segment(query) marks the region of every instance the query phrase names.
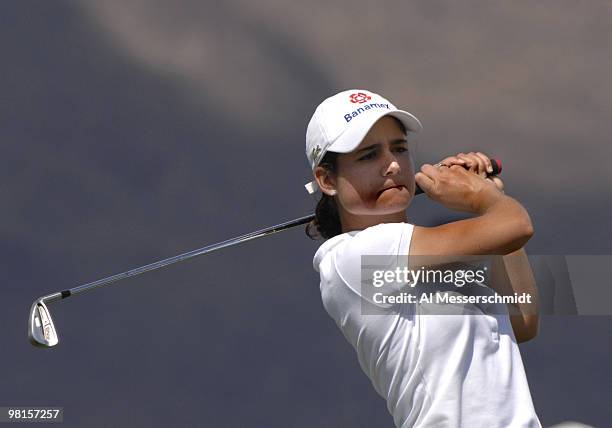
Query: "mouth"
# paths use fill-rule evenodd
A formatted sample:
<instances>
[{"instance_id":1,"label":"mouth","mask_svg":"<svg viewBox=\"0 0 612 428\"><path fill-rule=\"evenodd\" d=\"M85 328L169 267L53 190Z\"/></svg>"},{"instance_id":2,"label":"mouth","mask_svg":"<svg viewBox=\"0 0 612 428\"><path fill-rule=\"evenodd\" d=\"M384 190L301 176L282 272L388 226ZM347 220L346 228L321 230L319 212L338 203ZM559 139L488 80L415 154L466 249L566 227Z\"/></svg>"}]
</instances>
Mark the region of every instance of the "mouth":
<instances>
[{"instance_id":1,"label":"mouth","mask_svg":"<svg viewBox=\"0 0 612 428\"><path fill-rule=\"evenodd\" d=\"M377 197L381 195L383 193L390 190L395 189L399 191L403 190L401 189L406 189L406 186L402 185L396 185L398 186L393 186L385 188L381 190L377 193Z\"/></svg>"}]
</instances>

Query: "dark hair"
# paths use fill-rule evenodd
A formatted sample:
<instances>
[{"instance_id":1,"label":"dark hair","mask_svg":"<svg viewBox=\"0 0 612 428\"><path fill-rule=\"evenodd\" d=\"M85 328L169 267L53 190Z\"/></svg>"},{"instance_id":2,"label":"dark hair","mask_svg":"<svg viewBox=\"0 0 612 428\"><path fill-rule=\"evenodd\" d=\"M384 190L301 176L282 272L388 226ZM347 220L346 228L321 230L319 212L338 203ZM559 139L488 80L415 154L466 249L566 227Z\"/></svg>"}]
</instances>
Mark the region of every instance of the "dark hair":
<instances>
[{"instance_id":1,"label":"dark hair","mask_svg":"<svg viewBox=\"0 0 612 428\"><path fill-rule=\"evenodd\" d=\"M305 231L307 235L314 240L331 238L342 233L342 229L337 204L335 198L324 193L323 192L321 198L318 202L315 211L315 217L306 227ZM332 172L337 172L337 163L338 153L334 152L327 152L318 165L322 167Z\"/></svg>"}]
</instances>

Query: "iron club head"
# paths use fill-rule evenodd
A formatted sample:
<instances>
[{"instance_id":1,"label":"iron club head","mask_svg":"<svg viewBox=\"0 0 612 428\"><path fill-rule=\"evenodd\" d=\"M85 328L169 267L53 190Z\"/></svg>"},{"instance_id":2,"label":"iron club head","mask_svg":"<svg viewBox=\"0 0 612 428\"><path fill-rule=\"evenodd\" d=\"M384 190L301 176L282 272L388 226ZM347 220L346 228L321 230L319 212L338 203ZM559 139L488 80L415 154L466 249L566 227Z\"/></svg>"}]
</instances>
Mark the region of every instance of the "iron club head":
<instances>
[{"instance_id":1,"label":"iron club head","mask_svg":"<svg viewBox=\"0 0 612 428\"><path fill-rule=\"evenodd\" d=\"M59 340L51 315L43 299L39 299L33 303L30 314L28 330L28 334L31 344L41 347L54 347L59 341Z\"/></svg>"}]
</instances>

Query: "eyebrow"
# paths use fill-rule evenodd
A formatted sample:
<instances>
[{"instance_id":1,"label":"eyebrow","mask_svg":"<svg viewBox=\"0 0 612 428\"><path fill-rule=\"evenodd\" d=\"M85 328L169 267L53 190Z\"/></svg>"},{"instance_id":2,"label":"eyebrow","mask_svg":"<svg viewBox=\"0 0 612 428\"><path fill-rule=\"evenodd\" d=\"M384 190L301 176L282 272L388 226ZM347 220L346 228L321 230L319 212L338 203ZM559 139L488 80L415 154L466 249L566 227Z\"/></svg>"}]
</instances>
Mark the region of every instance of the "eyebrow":
<instances>
[{"instance_id":1,"label":"eyebrow","mask_svg":"<svg viewBox=\"0 0 612 428\"><path fill-rule=\"evenodd\" d=\"M380 143L377 143L373 144L358 150L354 153L358 154L377 147L381 145ZM399 139L397 139L390 142L391 145L396 145L404 143L407 143L407 139L403 138Z\"/></svg>"}]
</instances>

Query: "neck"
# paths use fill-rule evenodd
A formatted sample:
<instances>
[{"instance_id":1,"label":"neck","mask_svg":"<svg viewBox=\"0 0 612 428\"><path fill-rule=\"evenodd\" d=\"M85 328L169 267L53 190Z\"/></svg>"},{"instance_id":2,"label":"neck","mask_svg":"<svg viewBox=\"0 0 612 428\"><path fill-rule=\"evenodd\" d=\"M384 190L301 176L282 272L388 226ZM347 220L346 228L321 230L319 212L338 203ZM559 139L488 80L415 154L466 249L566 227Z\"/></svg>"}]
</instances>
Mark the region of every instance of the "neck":
<instances>
[{"instance_id":1,"label":"neck","mask_svg":"<svg viewBox=\"0 0 612 428\"><path fill-rule=\"evenodd\" d=\"M407 222L407 217L406 210L403 210L396 213L381 215L354 215L343 210L339 213L342 226L342 233L357 230L362 230L375 225L383 223L394 223Z\"/></svg>"}]
</instances>

